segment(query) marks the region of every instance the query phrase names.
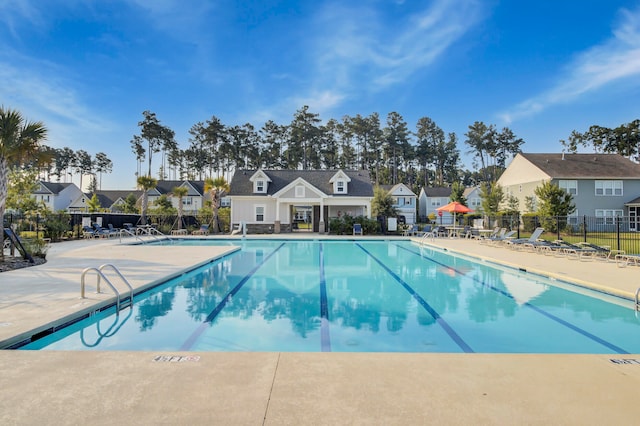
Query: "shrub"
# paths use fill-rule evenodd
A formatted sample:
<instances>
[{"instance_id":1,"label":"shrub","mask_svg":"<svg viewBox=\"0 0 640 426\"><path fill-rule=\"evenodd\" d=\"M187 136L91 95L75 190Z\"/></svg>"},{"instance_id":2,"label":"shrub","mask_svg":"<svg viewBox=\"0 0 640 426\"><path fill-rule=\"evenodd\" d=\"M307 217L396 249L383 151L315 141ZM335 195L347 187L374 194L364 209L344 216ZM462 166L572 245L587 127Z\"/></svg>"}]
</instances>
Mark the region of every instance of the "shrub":
<instances>
[{"instance_id":1,"label":"shrub","mask_svg":"<svg viewBox=\"0 0 640 426\"><path fill-rule=\"evenodd\" d=\"M22 239L22 244L27 252L33 256L42 258L46 258L46 254L49 247L49 243L42 239L38 238L31 239Z\"/></svg>"}]
</instances>

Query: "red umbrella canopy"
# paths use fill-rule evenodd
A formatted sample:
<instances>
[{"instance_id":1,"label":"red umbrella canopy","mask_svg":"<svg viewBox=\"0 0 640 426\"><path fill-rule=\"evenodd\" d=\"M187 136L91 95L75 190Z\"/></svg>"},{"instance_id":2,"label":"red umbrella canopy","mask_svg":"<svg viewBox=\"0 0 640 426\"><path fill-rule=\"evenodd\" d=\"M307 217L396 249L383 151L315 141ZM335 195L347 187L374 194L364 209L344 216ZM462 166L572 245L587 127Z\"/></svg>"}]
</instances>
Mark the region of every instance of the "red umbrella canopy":
<instances>
[{"instance_id":1,"label":"red umbrella canopy","mask_svg":"<svg viewBox=\"0 0 640 426\"><path fill-rule=\"evenodd\" d=\"M471 209L456 201L454 201L447 204L436 209L438 211L443 211L451 213L466 213L473 212L475 211Z\"/></svg>"}]
</instances>

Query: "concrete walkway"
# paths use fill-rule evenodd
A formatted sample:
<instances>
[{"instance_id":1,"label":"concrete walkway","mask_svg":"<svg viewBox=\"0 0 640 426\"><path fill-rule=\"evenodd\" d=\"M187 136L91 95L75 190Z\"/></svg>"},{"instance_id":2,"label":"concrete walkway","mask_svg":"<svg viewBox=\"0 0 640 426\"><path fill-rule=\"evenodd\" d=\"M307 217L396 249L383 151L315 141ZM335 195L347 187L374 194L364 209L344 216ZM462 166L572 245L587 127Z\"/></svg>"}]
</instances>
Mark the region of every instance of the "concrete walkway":
<instances>
[{"instance_id":1,"label":"concrete walkway","mask_svg":"<svg viewBox=\"0 0 640 426\"><path fill-rule=\"evenodd\" d=\"M637 420L635 391L640 383L640 356L583 355L279 353L79 352L25 351L0 351L0 424L249 424L332 424L634 424ZM119 245L117 240L96 240L53 244L45 265L0 274L0 341L9 342L84 310L89 311L113 298L108 293L96 295L88 285L87 299L79 299L80 273L85 268L113 262L138 289L226 253L231 247L136 247ZM637 267L619 268L613 263L562 259L479 245L476 241L440 239L427 244L565 279L625 296L635 292L640 271Z\"/></svg>"}]
</instances>

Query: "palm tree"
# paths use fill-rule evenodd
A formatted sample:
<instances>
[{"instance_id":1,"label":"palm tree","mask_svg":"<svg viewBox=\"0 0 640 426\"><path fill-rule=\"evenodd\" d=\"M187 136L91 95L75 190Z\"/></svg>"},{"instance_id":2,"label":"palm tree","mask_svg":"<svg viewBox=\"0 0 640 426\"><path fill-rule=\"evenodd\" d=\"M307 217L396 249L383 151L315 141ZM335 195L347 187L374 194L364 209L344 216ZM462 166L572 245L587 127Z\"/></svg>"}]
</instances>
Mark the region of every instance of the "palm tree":
<instances>
[{"instance_id":1,"label":"palm tree","mask_svg":"<svg viewBox=\"0 0 640 426\"><path fill-rule=\"evenodd\" d=\"M183 217L183 199L188 193L188 188L183 186L179 186L172 189L172 195L178 198L178 230L182 229Z\"/></svg>"},{"instance_id":2,"label":"palm tree","mask_svg":"<svg viewBox=\"0 0 640 426\"><path fill-rule=\"evenodd\" d=\"M148 204L148 190L155 188L157 185L157 180L149 176L142 176L137 178L137 183L138 187L142 190L141 215L141 225L147 225L147 220L146 216Z\"/></svg>"},{"instance_id":3,"label":"palm tree","mask_svg":"<svg viewBox=\"0 0 640 426\"><path fill-rule=\"evenodd\" d=\"M46 139L47 130L42 122L26 122L22 116L18 111L10 109L5 109L0 105L0 217L3 221L8 193L8 180L9 168L26 164L31 163L40 159L43 153L40 143ZM4 233L0 231L0 247L3 247L4 241ZM0 250L0 259L4 259L4 253Z\"/></svg>"},{"instance_id":4,"label":"palm tree","mask_svg":"<svg viewBox=\"0 0 640 426\"><path fill-rule=\"evenodd\" d=\"M224 177L219 177L215 178L207 178L205 181L205 191L210 193L213 217L212 218L212 227L215 232L220 232L221 230L219 222L218 213L220 206L221 200L230 189L229 185Z\"/></svg>"}]
</instances>

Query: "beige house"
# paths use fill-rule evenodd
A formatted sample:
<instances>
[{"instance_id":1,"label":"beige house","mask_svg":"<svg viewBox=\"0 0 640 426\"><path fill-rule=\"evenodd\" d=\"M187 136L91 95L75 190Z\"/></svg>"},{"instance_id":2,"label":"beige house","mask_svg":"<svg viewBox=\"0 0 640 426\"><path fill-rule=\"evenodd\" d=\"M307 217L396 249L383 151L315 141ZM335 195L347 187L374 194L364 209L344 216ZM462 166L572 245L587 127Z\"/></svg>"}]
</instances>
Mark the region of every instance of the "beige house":
<instances>
[{"instance_id":1,"label":"beige house","mask_svg":"<svg viewBox=\"0 0 640 426\"><path fill-rule=\"evenodd\" d=\"M231 214L231 222L234 226L241 223L246 224L248 231L254 233L272 233L290 232L302 228L302 224L314 232L327 233L329 219L346 215L371 217L371 202L373 198L373 188L368 171L333 170L259 170L237 170L234 175L230 184Z\"/></svg>"}]
</instances>

